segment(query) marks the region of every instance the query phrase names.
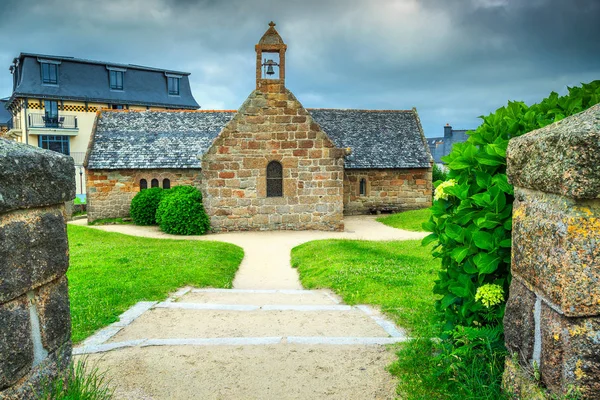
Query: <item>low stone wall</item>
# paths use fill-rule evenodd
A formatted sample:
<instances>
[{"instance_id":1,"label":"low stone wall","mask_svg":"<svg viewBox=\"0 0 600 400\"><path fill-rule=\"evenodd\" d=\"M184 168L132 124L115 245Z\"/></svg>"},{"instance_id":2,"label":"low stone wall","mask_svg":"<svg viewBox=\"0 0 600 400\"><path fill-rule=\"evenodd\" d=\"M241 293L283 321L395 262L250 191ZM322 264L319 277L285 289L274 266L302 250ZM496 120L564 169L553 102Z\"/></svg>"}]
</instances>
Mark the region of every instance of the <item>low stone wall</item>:
<instances>
[{"instance_id":1,"label":"low stone wall","mask_svg":"<svg viewBox=\"0 0 600 400\"><path fill-rule=\"evenodd\" d=\"M171 187L183 185L197 186L200 190L201 182L200 169L150 169L146 170L90 170L87 174L87 209L88 221L92 221L107 218L118 218L129 217L131 200L140 190L140 179L145 179L149 189L153 179L158 179L159 187L163 187L163 179L169 179Z\"/></svg>"},{"instance_id":2,"label":"low stone wall","mask_svg":"<svg viewBox=\"0 0 600 400\"><path fill-rule=\"evenodd\" d=\"M0 138L0 356L0 399L34 399L44 380L53 378L66 369L71 359L71 331L67 279L65 275L69 264L68 247L64 209L64 204L75 197L74 167L72 158L48 151Z\"/></svg>"},{"instance_id":3,"label":"low stone wall","mask_svg":"<svg viewBox=\"0 0 600 400\"><path fill-rule=\"evenodd\" d=\"M430 207L432 203L432 173L430 169L346 169L344 175L344 215L364 214L378 212L395 212ZM360 179L366 179L366 195L360 195Z\"/></svg>"},{"instance_id":4,"label":"low stone wall","mask_svg":"<svg viewBox=\"0 0 600 400\"><path fill-rule=\"evenodd\" d=\"M585 398L600 399L600 104L582 113L510 141L507 154L507 172L510 180L515 186L515 200L513 208L512 279L504 322L507 347L523 370L531 371L534 363L539 369L542 383L553 393L562 395L573 389L582 393ZM514 374L505 378L506 390L518 394L519 388L526 386L516 382Z\"/></svg>"}]
</instances>

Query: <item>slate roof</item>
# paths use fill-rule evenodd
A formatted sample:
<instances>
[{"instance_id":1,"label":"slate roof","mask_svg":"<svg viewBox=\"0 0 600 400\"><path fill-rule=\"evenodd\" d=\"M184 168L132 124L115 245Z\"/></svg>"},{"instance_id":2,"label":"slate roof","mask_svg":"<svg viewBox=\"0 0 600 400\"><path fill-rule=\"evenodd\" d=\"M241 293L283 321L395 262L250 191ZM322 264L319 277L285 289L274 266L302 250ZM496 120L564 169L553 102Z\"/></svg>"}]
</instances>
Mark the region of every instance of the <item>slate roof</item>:
<instances>
[{"instance_id":1,"label":"slate roof","mask_svg":"<svg viewBox=\"0 0 600 400\"><path fill-rule=\"evenodd\" d=\"M0 125L8 125L9 121L13 118L11 114L5 107L7 103L7 100L1 98L0 103Z\"/></svg>"},{"instance_id":2,"label":"slate roof","mask_svg":"<svg viewBox=\"0 0 600 400\"><path fill-rule=\"evenodd\" d=\"M440 159L447 155L451 152L454 143L461 143L466 141L469 136L465 133L470 130L457 130L451 129L451 136L431 138L427 138L428 145L433 158L435 163L442 164L446 163Z\"/></svg>"},{"instance_id":3,"label":"slate roof","mask_svg":"<svg viewBox=\"0 0 600 400\"><path fill-rule=\"evenodd\" d=\"M91 139L91 146L87 156L87 169L141 169L164 168L201 168L201 163L196 157L206 151L223 128L235 114L235 110L215 111L144 111L140 112L104 111L99 114L95 131Z\"/></svg>"},{"instance_id":4,"label":"slate roof","mask_svg":"<svg viewBox=\"0 0 600 400\"><path fill-rule=\"evenodd\" d=\"M192 96L187 72L175 71L128 64L121 64L88 60L71 57L55 56L39 54L21 53L14 61L19 63L15 72L18 76L14 86L11 101L17 97L32 97L46 99L85 101L115 104L141 105L185 109L198 109L199 105ZM52 60L59 63L58 68L58 85L41 84L41 65L40 60ZM111 90L109 84L109 71L106 67L124 69L124 90ZM167 74L180 76L180 96L168 95Z\"/></svg>"},{"instance_id":5,"label":"slate roof","mask_svg":"<svg viewBox=\"0 0 600 400\"><path fill-rule=\"evenodd\" d=\"M351 169L374 168L429 168L431 159L417 114L415 110L370 110L338 109L307 109L313 118L339 148L351 148L352 154L345 159L345 168Z\"/></svg>"},{"instance_id":6,"label":"slate roof","mask_svg":"<svg viewBox=\"0 0 600 400\"><path fill-rule=\"evenodd\" d=\"M222 129L231 120L236 110L221 111L195 111L181 112L147 111L139 112L103 111L98 118L97 126L93 135L88 160L88 169L142 169L165 168L201 168L197 156L205 153ZM329 136L338 148L352 148L352 154L346 157L345 167L349 169L378 168L429 168L431 157L426 146L416 111L343 110L337 109L307 109L313 118Z\"/></svg>"}]
</instances>

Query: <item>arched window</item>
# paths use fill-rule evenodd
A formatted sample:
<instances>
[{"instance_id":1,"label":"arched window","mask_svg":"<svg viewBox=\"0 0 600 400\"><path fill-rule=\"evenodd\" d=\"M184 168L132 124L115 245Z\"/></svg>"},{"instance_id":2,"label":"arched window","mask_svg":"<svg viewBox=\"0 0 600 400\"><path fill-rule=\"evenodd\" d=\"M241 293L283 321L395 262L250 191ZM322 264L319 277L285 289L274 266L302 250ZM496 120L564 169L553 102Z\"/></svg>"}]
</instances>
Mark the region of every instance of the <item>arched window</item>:
<instances>
[{"instance_id":1,"label":"arched window","mask_svg":"<svg viewBox=\"0 0 600 400\"><path fill-rule=\"evenodd\" d=\"M170 189L170 180L166 178L164 179L163 180L163 189Z\"/></svg>"},{"instance_id":2,"label":"arched window","mask_svg":"<svg viewBox=\"0 0 600 400\"><path fill-rule=\"evenodd\" d=\"M282 166L279 162L275 161L271 161L267 166L267 197L283 197L283 175Z\"/></svg>"},{"instance_id":3,"label":"arched window","mask_svg":"<svg viewBox=\"0 0 600 400\"><path fill-rule=\"evenodd\" d=\"M151 182L151 187L154 188L159 187L159 183L158 179L152 179Z\"/></svg>"},{"instance_id":4,"label":"arched window","mask_svg":"<svg viewBox=\"0 0 600 400\"><path fill-rule=\"evenodd\" d=\"M359 189L359 194L362 196L366 196L367 192L367 183L365 178L361 178L360 180Z\"/></svg>"},{"instance_id":5,"label":"arched window","mask_svg":"<svg viewBox=\"0 0 600 400\"><path fill-rule=\"evenodd\" d=\"M140 190L148 189L147 188L147 180L145 179L141 179L140 182Z\"/></svg>"}]
</instances>

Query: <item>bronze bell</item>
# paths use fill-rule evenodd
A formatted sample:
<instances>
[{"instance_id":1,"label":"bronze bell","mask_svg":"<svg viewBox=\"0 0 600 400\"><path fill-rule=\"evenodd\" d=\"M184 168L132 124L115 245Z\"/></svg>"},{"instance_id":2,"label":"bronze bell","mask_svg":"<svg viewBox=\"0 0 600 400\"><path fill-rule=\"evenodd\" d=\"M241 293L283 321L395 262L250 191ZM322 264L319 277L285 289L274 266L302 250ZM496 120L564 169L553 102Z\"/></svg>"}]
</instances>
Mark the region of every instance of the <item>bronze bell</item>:
<instances>
[{"instance_id":1,"label":"bronze bell","mask_svg":"<svg viewBox=\"0 0 600 400\"><path fill-rule=\"evenodd\" d=\"M274 60L268 60L266 64L267 64L267 69L266 74L269 75L273 75L275 74L273 66L277 64L272 61Z\"/></svg>"}]
</instances>

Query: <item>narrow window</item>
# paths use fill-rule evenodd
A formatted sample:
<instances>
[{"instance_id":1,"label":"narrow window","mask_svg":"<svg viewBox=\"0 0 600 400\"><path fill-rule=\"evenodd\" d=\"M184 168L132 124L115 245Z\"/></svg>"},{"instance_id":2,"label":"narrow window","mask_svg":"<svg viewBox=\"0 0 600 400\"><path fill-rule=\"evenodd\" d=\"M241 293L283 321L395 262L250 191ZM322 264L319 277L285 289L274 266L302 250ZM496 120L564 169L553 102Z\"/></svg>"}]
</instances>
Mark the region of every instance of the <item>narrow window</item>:
<instances>
[{"instance_id":1,"label":"narrow window","mask_svg":"<svg viewBox=\"0 0 600 400\"><path fill-rule=\"evenodd\" d=\"M366 196L367 188L367 183L365 178L361 178L359 188L359 192L361 196Z\"/></svg>"},{"instance_id":2,"label":"narrow window","mask_svg":"<svg viewBox=\"0 0 600 400\"><path fill-rule=\"evenodd\" d=\"M58 65L53 63L41 63L42 77L42 84L58 84Z\"/></svg>"},{"instance_id":3,"label":"narrow window","mask_svg":"<svg viewBox=\"0 0 600 400\"><path fill-rule=\"evenodd\" d=\"M111 70L109 70L110 82L110 89L115 90L123 90L123 79L124 75L123 71Z\"/></svg>"},{"instance_id":4,"label":"narrow window","mask_svg":"<svg viewBox=\"0 0 600 400\"><path fill-rule=\"evenodd\" d=\"M158 179L152 179L151 182L151 187L154 188L159 187L159 183Z\"/></svg>"},{"instance_id":5,"label":"narrow window","mask_svg":"<svg viewBox=\"0 0 600 400\"><path fill-rule=\"evenodd\" d=\"M166 178L164 179L163 180L163 189L170 189L170 180Z\"/></svg>"},{"instance_id":6,"label":"narrow window","mask_svg":"<svg viewBox=\"0 0 600 400\"><path fill-rule=\"evenodd\" d=\"M44 104L45 112L44 117L44 121L45 127L58 127L58 103L55 101L44 100Z\"/></svg>"},{"instance_id":7,"label":"narrow window","mask_svg":"<svg viewBox=\"0 0 600 400\"><path fill-rule=\"evenodd\" d=\"M111 109L116 109L120 110L126 108L122 105L116 104L112 104L111 107Z\"/></svg>"},{"instance_id":8,"label":"narrow window","mask_svg":"<svg viewBox=\"0 0 600 400\"><path fill-rule=\"evenodd\" d=\"M145 179L141 179L140 182L140 190L148 189L147 188L147 180Z\"/></svg>"},{"instance_id":9,"label":"narrow window","mask_svg":"<svg viewBox=\"0 0 600 400\"><path fill-rule=\"evenodd\" d=\"M168 94L171 95L179 95L180 93L180 78L176 77L168 77Z\"/></svg>"},{"instance_id":10,"label":"narrow window","mask_svg":"<svg viewBox=\"0 0 600 400\"><path fill-rule=\"evenodd\" d=\"M66 155L70 155L69 136L51 135L38 135L39 147L45 149L54 151Z\"/></svg>"},{"instance_id":11,"label":"narrow window","mask_svg":"<svg viewBox=\"0 0 600 400\"><path fill-rule=\"evenodd\" d=\"M275 161L271 161L267 166L267 197L283 197L283 179L282 166L279 162Z\"/></svg>"}]
</instances>

